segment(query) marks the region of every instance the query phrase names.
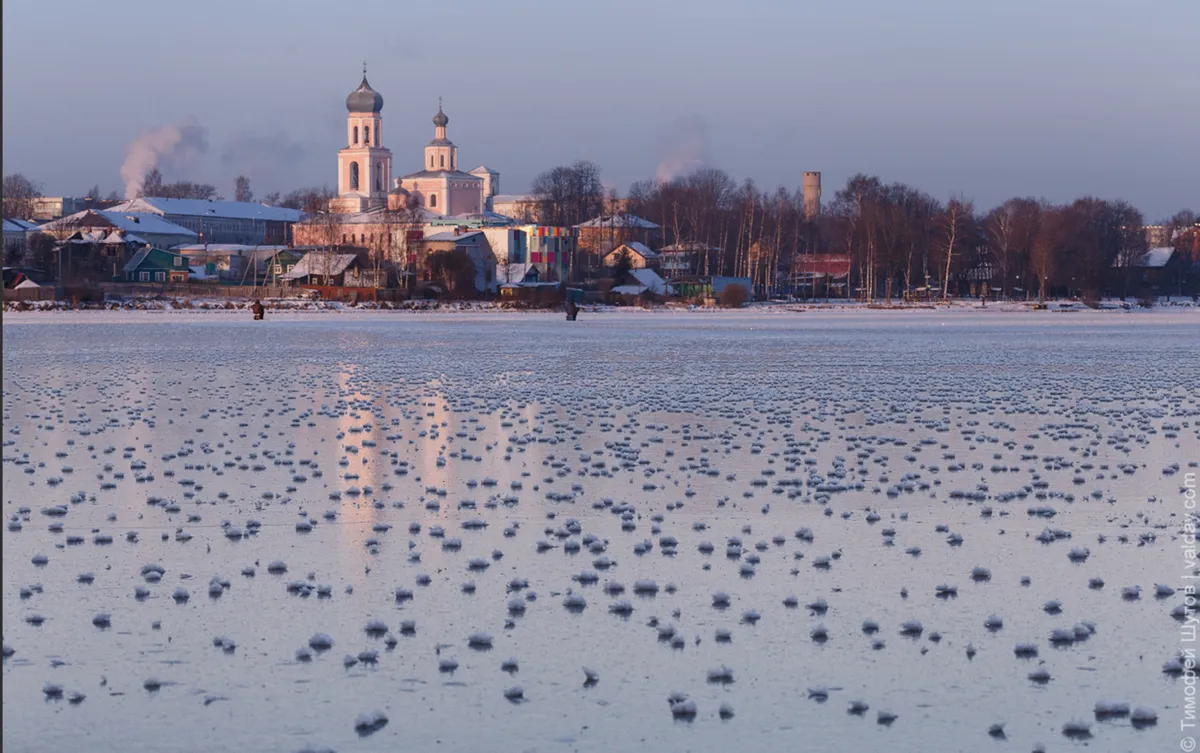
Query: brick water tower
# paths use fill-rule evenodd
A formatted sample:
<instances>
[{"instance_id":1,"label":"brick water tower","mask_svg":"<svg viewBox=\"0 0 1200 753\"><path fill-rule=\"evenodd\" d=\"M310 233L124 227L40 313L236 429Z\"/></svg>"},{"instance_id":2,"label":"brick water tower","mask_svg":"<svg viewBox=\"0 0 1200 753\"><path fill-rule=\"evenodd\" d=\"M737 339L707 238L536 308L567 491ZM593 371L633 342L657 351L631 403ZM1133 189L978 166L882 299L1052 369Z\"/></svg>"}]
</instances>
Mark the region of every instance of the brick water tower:
<instances>
[{"instance_id":1,"label":"brick water tower","mask_svg":"<svg viewBox=\"0 0 1200 753\"><path fill-rule=\"evenodd\" d=\"M804 208L805 219L812 219L821 213L821 172L806 171L802 175L802 193Z\"/></svg>"}]
</instances>

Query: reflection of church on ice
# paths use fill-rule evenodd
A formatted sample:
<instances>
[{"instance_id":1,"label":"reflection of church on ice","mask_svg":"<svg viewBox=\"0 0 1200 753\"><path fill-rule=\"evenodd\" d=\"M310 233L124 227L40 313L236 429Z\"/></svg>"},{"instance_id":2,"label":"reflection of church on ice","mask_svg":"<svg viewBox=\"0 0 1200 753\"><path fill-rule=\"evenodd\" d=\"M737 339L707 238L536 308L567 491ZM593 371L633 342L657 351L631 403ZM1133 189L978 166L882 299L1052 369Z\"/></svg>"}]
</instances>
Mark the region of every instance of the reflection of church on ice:
<instances>
[{"instance_id":1,"label":"reflection of church on ice","mask_svg":"<svg viewBox=\"0 0 1200 753\"><path fill-rule=\"evenodd\" d=\"M435 130L434 139L424 148L424 162L421 170L392 180L391 151L382 146L382 96L368 85L364 69L363 81L347 98L347 146L338 152L338 196L330 201L331 212L351 214L386 208L396 210L419 206L431 214L446 216L480 213L491 210L492 199L498 192L500 174L482 165L468 172L459 171L458 147L447 138L448 118L440 107L433 119Z\"/></svg>"}]
</instances>

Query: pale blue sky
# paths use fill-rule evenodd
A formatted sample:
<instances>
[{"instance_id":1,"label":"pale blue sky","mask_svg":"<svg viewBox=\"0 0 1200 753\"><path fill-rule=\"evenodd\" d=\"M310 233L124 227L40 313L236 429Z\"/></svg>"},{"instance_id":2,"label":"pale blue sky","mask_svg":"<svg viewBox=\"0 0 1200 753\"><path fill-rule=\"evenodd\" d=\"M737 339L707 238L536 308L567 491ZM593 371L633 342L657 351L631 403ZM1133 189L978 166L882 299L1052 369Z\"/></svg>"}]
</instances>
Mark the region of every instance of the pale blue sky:
<instances>
[{"instance_id":1,"label":"pale blue sky","mask_svg":"<svg viewBox=\"0 0 1200 753\"><path fill-rule=\"evenodd\" d=\"M1065 201L1084 194L1128 198L1154 221L1184 206L1200 209L1200 0L738 0L614 0L586 3L565 0L281 2L219 0L185 3L154 1L6 0L3 4L3 169L40 179L49 194L80 194L97 182L104 192L122 189L119 171L128 144L144 130L193 118L208 129L208 153L167 177L206 180L231 196L233 175L249 170L256 193L335 181L335 152L344 145L344 98L359 82L361 61L368 60L370 82L385 98L383 134L398 175L419 169L440 94L464 168L484 163L501 172L502 193L523 192L536 172L581 158L599 163L605 180L624 191L633 180L652 177L668 157L687 165L694 158L766 187L798 187L802 170L822 170L826 199L855 171L911 183L943 199L958 191L987 207L1015 194Z\"/></svg>"}]
</instances>

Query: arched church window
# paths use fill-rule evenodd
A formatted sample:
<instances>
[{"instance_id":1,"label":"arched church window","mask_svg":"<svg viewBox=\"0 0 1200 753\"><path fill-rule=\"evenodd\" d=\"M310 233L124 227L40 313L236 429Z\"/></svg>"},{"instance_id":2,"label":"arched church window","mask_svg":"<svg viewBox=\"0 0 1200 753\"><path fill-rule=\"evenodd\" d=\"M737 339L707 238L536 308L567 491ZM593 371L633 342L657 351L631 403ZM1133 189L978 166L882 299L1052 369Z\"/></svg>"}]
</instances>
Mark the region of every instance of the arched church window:
<instances>
[{"instance_id":1,"label":"arched church window","mask_svg":"<svg viewBox=\"0 0 1200 753\"><path fill-rule=\"evenodd\" d=\"M359 142L358 130L358 126L353 126L353 144L357 145Z\"/></svg>"},{"instance_id":2,"label":"arched church window","mask_svg":"<svg viewBox=\"0 0 1200 753\"><path fill-rule=\"evenodd\" d=\"M350 190L359 190L359 167L357 162L350 162L350 173L349 178L350 186Z\"/></svg>"},{"instance_id":3,"label":"arched church window","mask_svg":"<svg viewBox=\"0 0 1200 753\"><path fill-rule=\"evenodd\" d=\"M445 156L440 154L439 159L440 167L444 168L445 166Z\"/></svg>"},{"instance_id":4,"label":"arched church window","mask_svg":"<svg viewBox=\"0 0 1200 753\"><path fill-rule=\"evenodd\" d=\"M430 157L430 163L429 167L432 168L434 167L434 160L432 154Z\"/></svg>"},{"instance_id":5,"label":"arched church window","mask_svg":"<svg viewBox=\"0 0 1200 753\"><path fill-rule=\"evenodd\" d=\"M430 207L434 209L437 205L437 194L430 194L429 201L430 199Z\"/></svg>"},{"instance_id":6,"label":"arched church window","mask_svg":"<svg viewBox=\"0 0 1200 753\"><path fill-rule=\"evenodd\" d=\"M364 144L369 145L371 144L370 126L364 126Z\"/></svg>"},{"instance_id":7,"label":"arched church window","mask_svg":"<svg viewBox=\"0 0 1200 753\"><path fill-rule=\"evenodd\" d=\"M383 179L383 164L381 161L376 163L375 186L375 191L382 191Z\"/></svg>"}]
</instances>

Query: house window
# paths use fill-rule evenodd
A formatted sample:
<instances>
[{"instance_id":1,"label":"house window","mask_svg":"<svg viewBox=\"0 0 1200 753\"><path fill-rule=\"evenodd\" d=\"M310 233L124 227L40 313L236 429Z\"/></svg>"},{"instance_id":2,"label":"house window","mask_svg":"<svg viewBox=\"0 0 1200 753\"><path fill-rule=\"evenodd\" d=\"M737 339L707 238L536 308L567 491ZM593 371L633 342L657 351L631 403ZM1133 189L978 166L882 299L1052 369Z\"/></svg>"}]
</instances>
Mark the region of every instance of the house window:
<instances>
[{"instance_id":1,"label":"house window","mask_svg":"<svg viewBox=\"0 0 1200 753\"><path fill-rule=\"evenodd\" d=\"M282 265L278 264L277 264L273 266L274 275L275 274L282 274Z\"/></svg>"},{"instance_id":2,"label":"house window","mask_svg":"<svg viewBox=\"0 0 1200 753\"><path fill-rule=\"evenodd\" d=\"M437 207L437 194L430 194L430 207L433 208Z\"/></svg>"},{"instance_id":3,"label":"house window","mask_svg":"<svg viewBox=\"0 0 1200 753\"><path fill-rule=\"evenodd\" d=\"M155 280L159 282L166 282L166 272L159 271L155 273Z\"/></svg>"},{"instance_id":4,"label":"house window","mask_svg":"<svg viewBox=\"0 0 1200 753\"><path fill-rule=\"evenodd\" d=\"M146 282L150 280L150 272L139 272L139 281Z\"/></svg>"},{"instance_id":5,"label":"house window","mask_svg":"<svg viewBox=\"0 0 1200 753\"><path fill-rule=\"evenodd\" d=\"M349 178L350 186L350 190L359 190L359 167L357 162L350 162L350 174Z\"/></svg>"},{"instance_id":6,"label":"house window","mask_svg":"<svg viewBox=\"0 0 1200 753\"><path fill-rule=\"evenodd\" d=\"M179 256L176 256L173 261L175 267L181 267L183 262L183 257Z\"/></svg>"},{"instance_id":7,"label":"house window","mask_svg":"<svg viewBox=\"0 0 1200 753\"><path fill-rule=\"evenodd\" d=\"M353 142L354 144L358 144L358 127L354 125L353 130Z\"/></svg>"}]
</instances>

